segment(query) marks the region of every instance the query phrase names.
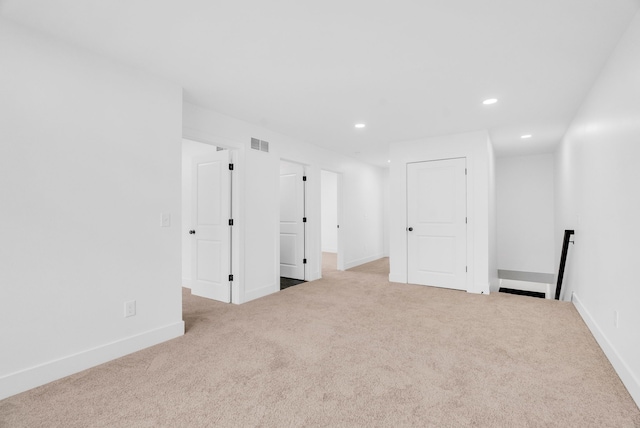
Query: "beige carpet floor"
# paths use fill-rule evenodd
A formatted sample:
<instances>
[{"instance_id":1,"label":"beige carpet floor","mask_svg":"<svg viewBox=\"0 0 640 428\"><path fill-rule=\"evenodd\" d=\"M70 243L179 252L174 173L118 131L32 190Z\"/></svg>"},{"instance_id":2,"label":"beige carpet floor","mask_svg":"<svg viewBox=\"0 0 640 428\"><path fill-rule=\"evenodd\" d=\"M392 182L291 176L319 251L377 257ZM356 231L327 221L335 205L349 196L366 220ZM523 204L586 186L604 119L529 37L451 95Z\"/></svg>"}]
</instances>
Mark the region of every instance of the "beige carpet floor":
<instances>
[{"instance_id":1,"label":"beige carpet floor","mask_svg":"<svg viewBox=\"0 0 640 428\"><path fill-rule=\"evenodd\" d=\"M571 303L496 293L488 296L414 285L387 283L388 260L384 259L342 273L329 268L336 263L327 256L323 279L298 285L241 306L229 305L191 296L187 289L184 293L185 336L0 401L0 427L297 427L302 426L343 427L355 426L486 427L640 427L640 412Z\"/></svg>"}]
</instances>

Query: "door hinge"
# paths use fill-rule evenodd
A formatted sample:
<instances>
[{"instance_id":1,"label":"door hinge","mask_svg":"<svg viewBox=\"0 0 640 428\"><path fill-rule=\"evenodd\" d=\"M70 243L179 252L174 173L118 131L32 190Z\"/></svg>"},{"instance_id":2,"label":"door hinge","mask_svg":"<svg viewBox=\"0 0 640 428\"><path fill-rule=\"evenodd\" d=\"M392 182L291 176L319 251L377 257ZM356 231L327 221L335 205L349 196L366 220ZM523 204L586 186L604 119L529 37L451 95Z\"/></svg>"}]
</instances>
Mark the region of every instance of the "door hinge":
<instances>
[{"instance_id":1,"label":"door hinge","mask_svg":"<svg viewBox=\"0 0 640 428\"><path fill-rule=\"evenodd\" d=\"M467 168L465 168L465 175L467 175Z\"/></svg>"},{"instance_id":2,"label":"door hinge","mask_svg":"<svg viewBox=\"0 0 640 428\"><path fill-rule=\"evenodd\" d=\"M233 274L230 274L228 278L229 278L229 281L233 281L234 279L234 278Z\"/></svg>"},{"instance_id":3,"label":"door hinge","mask_svg":"<svg viewBox=\"0 0 640 428\"><path fill-rule=\"evenodd\" d=\"M229 219L229 223L228 221L229 226L233 226L234 225L234 221L233 219Z\"/></svg>"},{"instance_id":4,"label":"door hinge","mask_svg":"<svg viewBox=\"0 0 640 428\"><path fill-rule=\"evenodd\" d=\"M468 222L468 218L466 216L465 218L465 224L469 223Z\"/></svg>"},{"instance_id":5,"label":"door hinge","mask_svg":"<svg viewBox=\"0 0 640 428\"><path fill-rule=\"evenodd\" d=\"M306 223L307 222L307 218L305 217L303 217L303 223Z\"/></svg>"},{"instance_id":6,"label":"door hinge","mask_svg":"<svg viewBox=\"0 0 640 428\"><path fill-rule=\"evenodd\" d=\"M304 182L305 181L306 183L307 179L307 176L303 176L302 178Z\"/></svg>"},{"instance_id":7,"label":"door hinge","mask_svg":"<svg viewBox=\"0 0 640 428\"><path fill-rule=\"evenodd\" d=\"M465 266L465 272L468 272L468 266Z\"/></svg>"},{"instance_id":8,"label":"door hinge","mask_svg":"<svg viewBox=\"0 0 640 428\"><path fill-rule=\"evenodd\" d=\"M229 165L229 170L233 171L234 169L234 165L235 164L231 163Z\"/></svg>"},{"instance_id":9,"label":"door hinge","mask_svg":"<svg viewBox=\"0 0 640 428\"><path fill-rule=\"evenodd\" d=\"M307 259L305 257L303 260L303 264L306 264L307 263Z\"/></svg>"}]
</instances>

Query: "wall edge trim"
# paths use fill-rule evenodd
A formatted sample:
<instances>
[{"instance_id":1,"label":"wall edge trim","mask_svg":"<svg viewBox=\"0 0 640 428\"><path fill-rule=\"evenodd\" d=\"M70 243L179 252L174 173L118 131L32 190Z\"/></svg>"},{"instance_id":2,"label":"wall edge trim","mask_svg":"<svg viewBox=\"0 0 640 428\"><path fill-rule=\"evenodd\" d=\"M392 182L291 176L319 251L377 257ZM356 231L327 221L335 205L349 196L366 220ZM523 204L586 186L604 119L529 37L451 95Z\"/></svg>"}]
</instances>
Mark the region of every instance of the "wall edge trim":
<instances>
[{"instance_id":1,"label":"wall edge trim","mask_svg":"<svg viewBox=\"0 0 640 428\"><path fill-rule=\"evenodd\" d=\"M244 299L237 304L243 304L248 302L280 291L280 287L278 282L277 286L274 284L267 285L244 293Z\"/></svg>"},{"instance_id":2,"label":"wall edge trim","mask_svg":"<svg viewBox=\"0 0 640 428\"><path fill-rule=\"evenodd\" d=\"M16 372L0 377L0 400L54 381L127 355L183 335L185 331L184 320L174 323L92 348Z\"/></svg>"},{"instance_id":3,"label":"wall edge trim","mask_svg":"<svg viewBox=\"0 0 640 428\"><path fill-rule=\"evenodd\" d=\"M571 301L584 321L608 359L634 401L640 408L640 382L603 332L595 321L594 318L575 292L571 295Z\"/></svg>"},{"instance_id":4,"label":"wall edge trim","mask_svg":"<svg viewBox=\"0 0 640 428\"><path fill-rule=\"evenodd\" d=\"M367 257L355 260L354 261L344 262L344 269L347 270L361 265L367 263L374 261L375 261L384 257L381 253L376 255Z\"/></svg>"},{"instance_id":5,"label":"wall edge trim","mask_svg":"<svg viewBox=\"0 0 640 428\"><path fill-rule=\"evenodd\" d=\"M402 275L391 273L389 275L389 280L390 282L399 283L407 283L406 276L407 275Z\"/></svg>"}]
</instances>

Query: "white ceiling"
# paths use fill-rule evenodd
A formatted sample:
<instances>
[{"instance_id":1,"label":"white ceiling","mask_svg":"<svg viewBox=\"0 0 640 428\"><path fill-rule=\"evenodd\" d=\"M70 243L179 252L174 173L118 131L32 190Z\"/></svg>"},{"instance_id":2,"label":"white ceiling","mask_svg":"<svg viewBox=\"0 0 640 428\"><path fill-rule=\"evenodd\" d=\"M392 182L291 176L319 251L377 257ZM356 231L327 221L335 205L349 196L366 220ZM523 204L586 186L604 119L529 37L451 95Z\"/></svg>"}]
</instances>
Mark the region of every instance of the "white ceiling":
<instances>
[{"instance_id":1,"label":"white ceiling","mask_svg":"<svg viewBox=\"0 0 640 428\"><path fill-rule=\"evenodd\" d=\"M499 156L552 152L617 42L640 5L637 0L323 0L244 0L224 1L202 0L138 0L116 1L92 0L1 0L0 13L7 18L168 78L184 87L186 101L385 167L389 142L488 128ZM498 104L483 107L482 99L498 97ZM358 121L368 124L363 130L353 128ZM533 139L521 140L521 134L533 134Z\"/></svg>"}]
</instances>

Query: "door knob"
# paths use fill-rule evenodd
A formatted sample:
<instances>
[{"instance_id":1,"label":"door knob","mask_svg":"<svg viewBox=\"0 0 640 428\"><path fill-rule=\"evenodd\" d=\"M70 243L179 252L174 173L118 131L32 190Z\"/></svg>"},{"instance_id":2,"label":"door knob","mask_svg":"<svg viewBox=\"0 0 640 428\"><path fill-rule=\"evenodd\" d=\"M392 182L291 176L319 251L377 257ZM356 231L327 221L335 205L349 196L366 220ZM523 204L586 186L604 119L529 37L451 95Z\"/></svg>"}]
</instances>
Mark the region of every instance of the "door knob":
<instances>
[{"instance_id":1,"label":"door knob","mask_svg":"<svg viewBox=\"0 0 640 428\"><path fill-rule=\"evenodd\" d=\"M413 231L413 227L409 227L406 229L410 232Z\"/></svg>"},{"instance_id":2,"label":"door knob","mask_svg":"<svg viewBox=\"0 0 640 428\"><path fill-rule=\"evenodd\" d=\"M189 230L189 234L195 234L196 233L195 230Z\"/></svg>"}]
</instances>

